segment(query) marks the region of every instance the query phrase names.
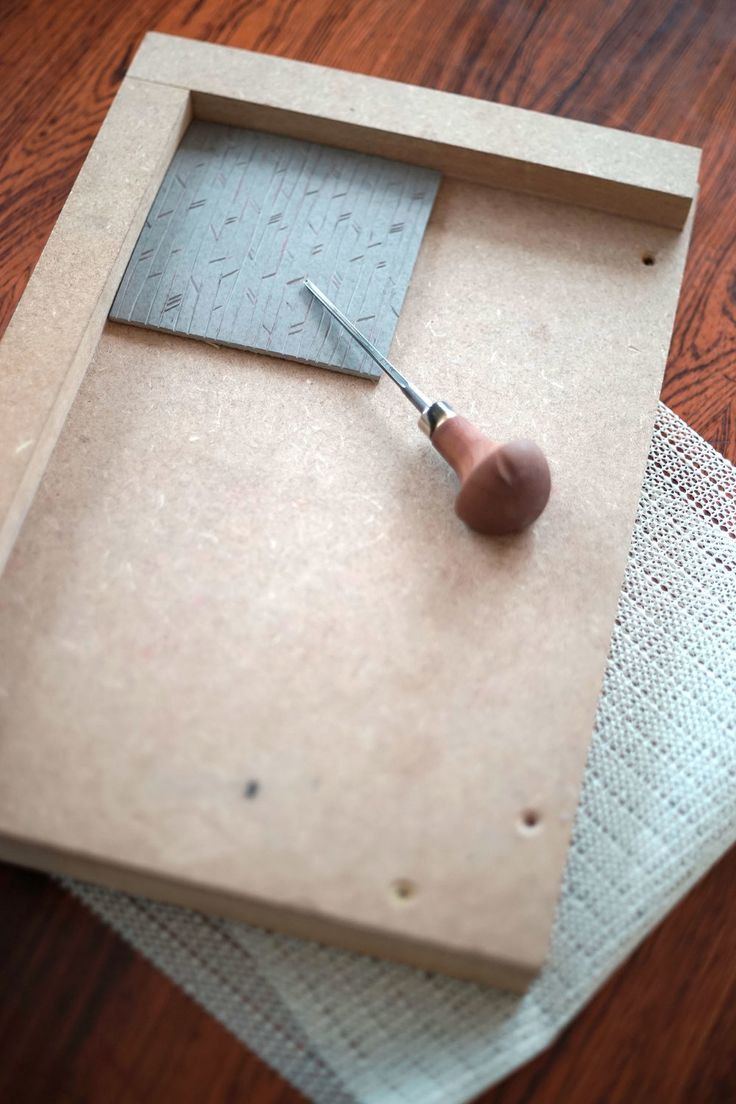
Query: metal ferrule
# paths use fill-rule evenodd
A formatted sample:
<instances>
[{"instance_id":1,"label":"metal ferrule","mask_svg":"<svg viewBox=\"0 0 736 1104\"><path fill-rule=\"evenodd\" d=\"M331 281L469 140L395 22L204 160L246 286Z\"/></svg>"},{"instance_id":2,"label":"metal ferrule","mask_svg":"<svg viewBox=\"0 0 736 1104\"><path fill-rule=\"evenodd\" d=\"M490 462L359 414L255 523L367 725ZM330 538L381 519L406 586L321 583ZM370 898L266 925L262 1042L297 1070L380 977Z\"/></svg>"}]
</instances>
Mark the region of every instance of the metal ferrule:
<instances>
[{"instance_id":1,"label":"metal ferrule","mask_svg":"<svg viewBox=\"0 0 736 1104\"><path fill-rule=\"evenodd\" d=\"M446 421L456 416L454 409L447 403L443 401L435 401L423 410L418 421L419 428L431 439L436 429Z\"/></svg>"}]
</instances>

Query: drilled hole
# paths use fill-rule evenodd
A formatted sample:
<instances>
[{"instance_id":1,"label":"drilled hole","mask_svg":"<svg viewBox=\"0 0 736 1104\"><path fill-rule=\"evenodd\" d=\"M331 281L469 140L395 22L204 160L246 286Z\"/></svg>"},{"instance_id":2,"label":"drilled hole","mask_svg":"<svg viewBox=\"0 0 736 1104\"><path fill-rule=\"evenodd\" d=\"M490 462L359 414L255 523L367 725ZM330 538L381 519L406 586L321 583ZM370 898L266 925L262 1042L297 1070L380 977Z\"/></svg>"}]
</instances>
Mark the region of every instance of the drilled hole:
<instances>
[{"instance_id":1,"label":"drilled hole","mask_svg":"<svg viewBox=\"0 0 736 1104\"><path fill-rule=\"evenodd\" d=\"M650 252L645 252L642 256L641 260L644 265L649 266L653 266L655 263L655 256Z\"/></svg>"},{"instance_id":2,"label":"drilled hole","mask_svg":"<svg viewBox=\"0 0 736 1104\"><path fill-rule=\"evenodd\" d=\"M520 820L522 826L525 831L534 831L540 826L541 820L540 814L535 809L527 809L522 812Z\"/></svg>"},{"instance_id":3,"label":"drilled hole","mask_svg":"<svg viewBox=\"0 0 736 1104\"><path fill-rule=\"evenodd\" d=\"M410 879L404 878L399 878L392 883L391 889L395 898L403 902L405 902L416 896L417 890L417 886Z\"/></svg>"}]
</instances>

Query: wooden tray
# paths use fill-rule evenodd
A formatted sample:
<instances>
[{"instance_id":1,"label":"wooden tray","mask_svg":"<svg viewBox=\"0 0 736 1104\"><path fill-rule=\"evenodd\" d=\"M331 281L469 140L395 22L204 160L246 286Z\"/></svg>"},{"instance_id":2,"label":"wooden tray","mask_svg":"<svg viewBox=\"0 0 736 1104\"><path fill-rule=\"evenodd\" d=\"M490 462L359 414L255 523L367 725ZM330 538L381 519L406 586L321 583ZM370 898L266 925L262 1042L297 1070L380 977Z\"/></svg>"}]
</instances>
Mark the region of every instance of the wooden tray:
<instances>
[{"instance_id":1,"label":"wooden tray","mask_svg":"<svg viewBox=\"0 0 736 1104\"><path fill-rule=\"evenodd\" d=\"M691 148L398 84L156 34L147 36L100 132L0 347L0 548L8 562L0 589L0 856L468 977L521 989L544 959L631 533L689 238L700 154ZM550 458L555 486L549 509L530 533L501 541L477 537L453 518L453 477L415 430L412 411L391 388L259 356L104 324L117 284L169 159L192 115L429 164L445 173L392 349L393 358L423 389L447 398L492 435L536 437Z\"/></svg>"}]
</instances>

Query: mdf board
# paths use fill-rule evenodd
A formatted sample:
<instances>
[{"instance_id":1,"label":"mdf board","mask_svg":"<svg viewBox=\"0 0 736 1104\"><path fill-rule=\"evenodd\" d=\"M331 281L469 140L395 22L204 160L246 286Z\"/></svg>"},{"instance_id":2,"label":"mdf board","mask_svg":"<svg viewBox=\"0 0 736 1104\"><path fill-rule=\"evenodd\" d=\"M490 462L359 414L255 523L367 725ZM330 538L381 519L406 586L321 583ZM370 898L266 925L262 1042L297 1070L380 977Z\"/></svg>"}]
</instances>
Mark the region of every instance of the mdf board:
<instances>
[{"instance_id":1,"label":"mdf board","mask_svg":"<svg viewBox=\"0 0 736 1104\"><path fill-rule=\"evenodd\" d=\"M690 232L622 216L621 203L639 217L642 194L695 194L697 153L617 133L606 163L606 131L571 123L581 146L554 169L575 179L570 202L477 181L503 163L480 143L454 178L443 160L451 134L486 105L339 73L342 113L386 102L398 136L418 125L413 96L434 97L436 112L401 152L445 171L391 349L398 366L424 390L448 399L492 436L533 436L550 459L554 486L549 508L531 531L493 540L470 532L452 515L453 476L414 428L414 414L394 389L313 367L103 323L148 207L193 109L234 125L256 126L261 95L265 128L321 142L334 99L330 76L313 83L312 67L150 35L107 121L2 346L3 385L15 411L6 424L5 534L10 546L35 483L40 483L0 584L2 672L0 763L0 852L3 856L487 982L523 988L544 959L631 533ZM143 113L149 124L138 133L148 169L121 189L112 231L103 190ZM593 160L608 185L586 197L614 196L611 211L578 206L580 178ZM72 288L70 313L61 317L61 282L81 257L92 266L91 287ZM350 148L387 155L359 119ZM646 180L622 169L629 140L634 163L647 142ZM60 327L54 361L43 319L56 309ZM183 63L194 92L174 86Z\"/></svg>"}]
</instances>

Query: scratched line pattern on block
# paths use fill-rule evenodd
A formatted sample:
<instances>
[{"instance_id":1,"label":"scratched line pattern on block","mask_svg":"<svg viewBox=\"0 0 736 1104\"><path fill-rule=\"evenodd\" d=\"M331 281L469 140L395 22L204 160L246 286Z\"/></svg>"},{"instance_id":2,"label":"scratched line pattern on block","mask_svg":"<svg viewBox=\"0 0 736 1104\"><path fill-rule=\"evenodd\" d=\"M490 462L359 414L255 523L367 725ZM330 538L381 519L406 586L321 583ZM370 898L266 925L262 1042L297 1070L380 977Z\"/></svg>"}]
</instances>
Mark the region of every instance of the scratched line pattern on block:
<instances>
[{"instance_id":1,"label":"scratched line pattern on block","mask_svg":"<svg viewBox=\"0 0 736 1104\"><path fill-rule=\"evenodd\" d=\"M440 180L439 173L402 163L269 134L200 121L192 122L168 169L133 252L110 312L110 319L275 355L372 378L380 376L379 370L303 287L303 277L310 276L387 355Z\"/></svg>"}]
</instances>

